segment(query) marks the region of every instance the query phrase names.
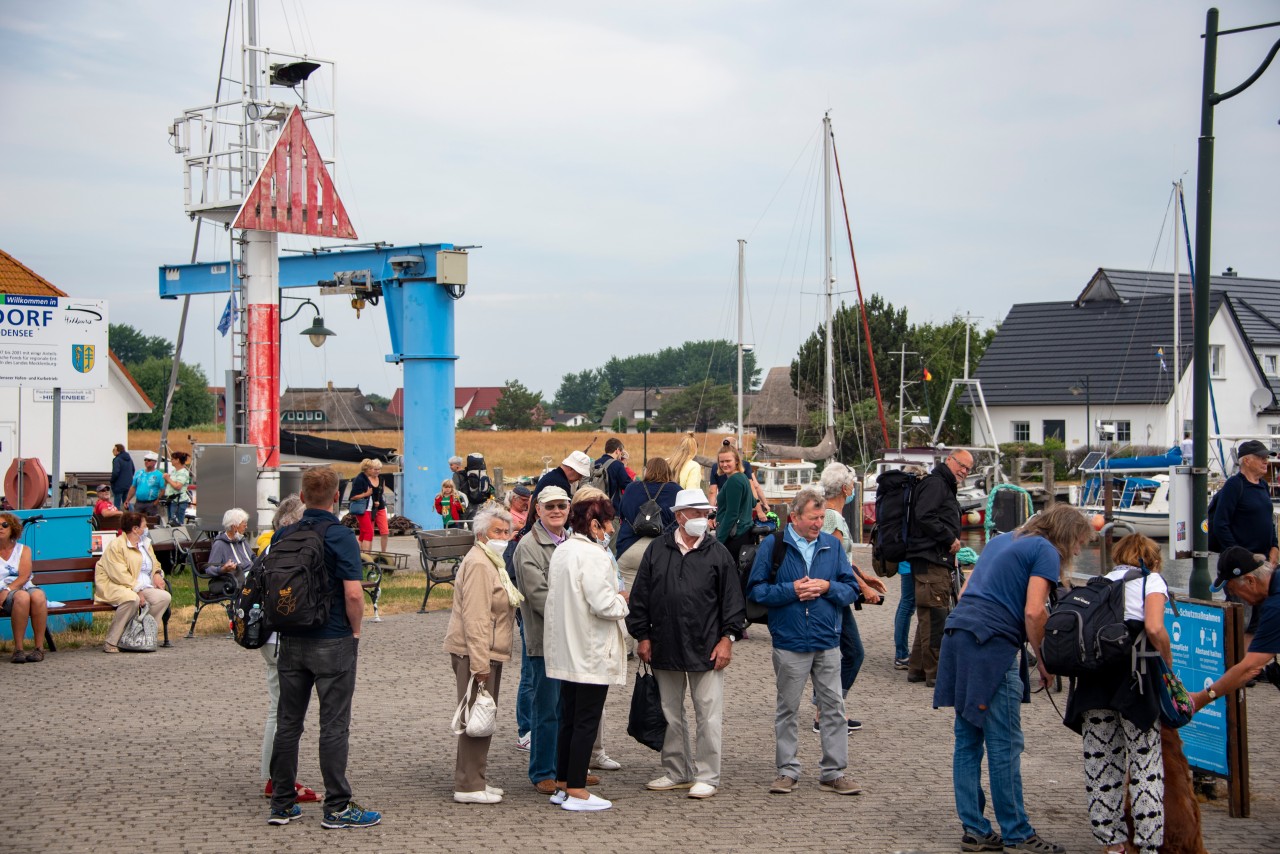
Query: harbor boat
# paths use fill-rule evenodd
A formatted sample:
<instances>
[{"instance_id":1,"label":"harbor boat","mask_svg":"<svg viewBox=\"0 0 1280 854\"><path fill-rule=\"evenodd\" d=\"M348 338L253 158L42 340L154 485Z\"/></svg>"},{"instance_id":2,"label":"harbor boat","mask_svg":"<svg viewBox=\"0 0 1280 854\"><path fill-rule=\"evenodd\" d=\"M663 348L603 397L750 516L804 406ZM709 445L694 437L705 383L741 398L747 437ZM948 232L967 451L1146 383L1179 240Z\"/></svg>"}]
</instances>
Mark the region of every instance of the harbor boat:
<instances>
[{"instance_id":1,"label":"harbor boat","mask_svg":"<svg viewBox=\"0 0 1280 854\"><path fill-rule=\"evenodd\" d=\"M789 502L800 489L817 484L816 462L800 459L759 459L752 462L752 473L761 487L765 498L770 504Z\"/></svg>"},{"instance_id":2,"label":"harbor boat","mask_svg":"<svg viewBox=\"0 0 1280 854\"><path fill-rule=\"evenodd\" d=\"M1081 469L1085 475L1076 503L1081 512L1090 517L1105 512L1107 484L1111 490L1111 519L1129 524L1137 532L1153 539L1167 540L1169 536L1170 488L1169 467L1182 464L1181 448L1173 447L1163 455L1126 458L1111 458L1095 453L1096 460L1086 460Z\"/></svg>"}]
</instances>

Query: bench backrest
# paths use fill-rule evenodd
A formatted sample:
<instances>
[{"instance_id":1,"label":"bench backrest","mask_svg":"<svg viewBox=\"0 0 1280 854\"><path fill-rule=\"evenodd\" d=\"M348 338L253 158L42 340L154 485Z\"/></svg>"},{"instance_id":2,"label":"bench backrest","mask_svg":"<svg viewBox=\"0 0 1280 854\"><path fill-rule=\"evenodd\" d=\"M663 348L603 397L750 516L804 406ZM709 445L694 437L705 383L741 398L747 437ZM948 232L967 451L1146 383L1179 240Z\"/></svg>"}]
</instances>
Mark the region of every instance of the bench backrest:
<instances>
[{"instance_id":1,"label":"bench backrest","mask_svg":"<svg viewBox=\"0 0 1280 854\"><path fill-rule=\"evenodd\" d=\"M98 558L94 556L43 560L33 562L32 580L38 586L45 589L46 595L52 600L89 599L93 596L92 588ZM53 589L54 585L75 585Z\"/></svg>"}]
</instances>

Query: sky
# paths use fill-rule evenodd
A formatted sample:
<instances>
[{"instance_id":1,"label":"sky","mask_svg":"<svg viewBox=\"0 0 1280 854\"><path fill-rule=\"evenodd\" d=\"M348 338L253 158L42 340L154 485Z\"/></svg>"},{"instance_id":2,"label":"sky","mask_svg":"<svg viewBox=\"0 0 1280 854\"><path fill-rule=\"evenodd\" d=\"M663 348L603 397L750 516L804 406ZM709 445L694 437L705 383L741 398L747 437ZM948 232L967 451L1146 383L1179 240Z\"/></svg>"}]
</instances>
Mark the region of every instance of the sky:
<instances>
[{"instance_id":1,"label":"sky","mask_svg":"<svg viewBox=\"0 0 1280 854\"><path fill-rule=\"evenodd\" d=\"M262 44L335 61L336 185L362 241L472 244L468 291L457 305L457 385L498 385L515 378L551 399L564 374L694 339L736 339L737 240L745 238L746 334L763 367L787 364L820 319L823 252L818 170L821 115L831 112L863 294L879 293L919 323L971 313L980 327L996 325L1014 303L1074 299L1098 267L1171 271L1169 201L1172 182L1183 179L1193 230L1205 5L1181 0L1115 2L775 2L771 0L474 2L263 0ZM72 295L109 299L111 319L172 339L178 331L180 302L158 299L157 267L190 261L195 228L183 211L181 162L168 143L168 126L183 110L213 101L228 5L220 0L24 3L0 1L0 100L6 120L0 143L0 247ZM1212 269L1280 280L1280 68L1272 68L1252 88L1216 109ZM300 336L310 311L283 327L282 381L286 386L349 385L388 396L401 382L381 307L355 315L342 297L290 290L316 299L336 337L317 352ZM218 385L231 347L214 329L226 298L194 297L183 359L200 363ZM1280 34L1280 28L1225 37L1219 45L1219 92L1243 82ZM1222 3L1222 29L1280 20L1276 2ZM857 300L842 222L835 248L838 299ZM208 226L201 231L199 261L225 260L229 234ZM281 245L302 248L336 241L286 236Z\"/></svg>"}]
</instances>

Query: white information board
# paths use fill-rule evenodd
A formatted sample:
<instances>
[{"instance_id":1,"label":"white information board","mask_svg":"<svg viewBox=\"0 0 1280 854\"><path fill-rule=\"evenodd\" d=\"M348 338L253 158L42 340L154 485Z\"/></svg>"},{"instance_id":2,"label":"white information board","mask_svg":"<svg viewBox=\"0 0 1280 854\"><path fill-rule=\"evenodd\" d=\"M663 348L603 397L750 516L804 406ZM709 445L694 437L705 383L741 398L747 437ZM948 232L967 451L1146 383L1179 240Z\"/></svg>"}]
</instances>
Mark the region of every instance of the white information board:
<instances>
[{"instance_id":1,"label":"white information board","mask_svg":"<svg viewBox=\"0 0 1280 854\"><path fill-rule=\"evenodd\" d=\"M108 388L109 368L107 302L102 300L11 294L0 294L0 386L76 389Z\"/></svg>"}]
</instances>

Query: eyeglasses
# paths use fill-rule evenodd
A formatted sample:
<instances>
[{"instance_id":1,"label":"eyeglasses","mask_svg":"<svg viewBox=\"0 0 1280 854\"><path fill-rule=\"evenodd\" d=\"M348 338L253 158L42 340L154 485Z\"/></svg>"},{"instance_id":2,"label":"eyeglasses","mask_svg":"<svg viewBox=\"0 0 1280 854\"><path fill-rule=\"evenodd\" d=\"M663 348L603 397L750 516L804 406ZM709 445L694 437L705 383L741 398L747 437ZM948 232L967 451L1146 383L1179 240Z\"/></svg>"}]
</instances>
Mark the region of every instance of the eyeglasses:
<instances>
[{"instance_id":1,"label":"eyeglasses","mask_svg":"<svg viewBox=\"0 0 1280 854\"><path fill-rule=\"evenodd\" d=\"M546 510L565 510L569 509L569 503L565 502L561 502L549 502L542 505Z\"/></svg>"},{"instance_id":2,"label":"eyeglasses","mask_svg":"<svg viewBox=\"0 0 1280 854\"><path fill-rule=\"evenodd\" d=\"M961 462L957 459L951 456L950 461L956 465L956 467L965 473L969 473L972 469L972 465L967 465Z\"/></svg>"}]
</instances>

